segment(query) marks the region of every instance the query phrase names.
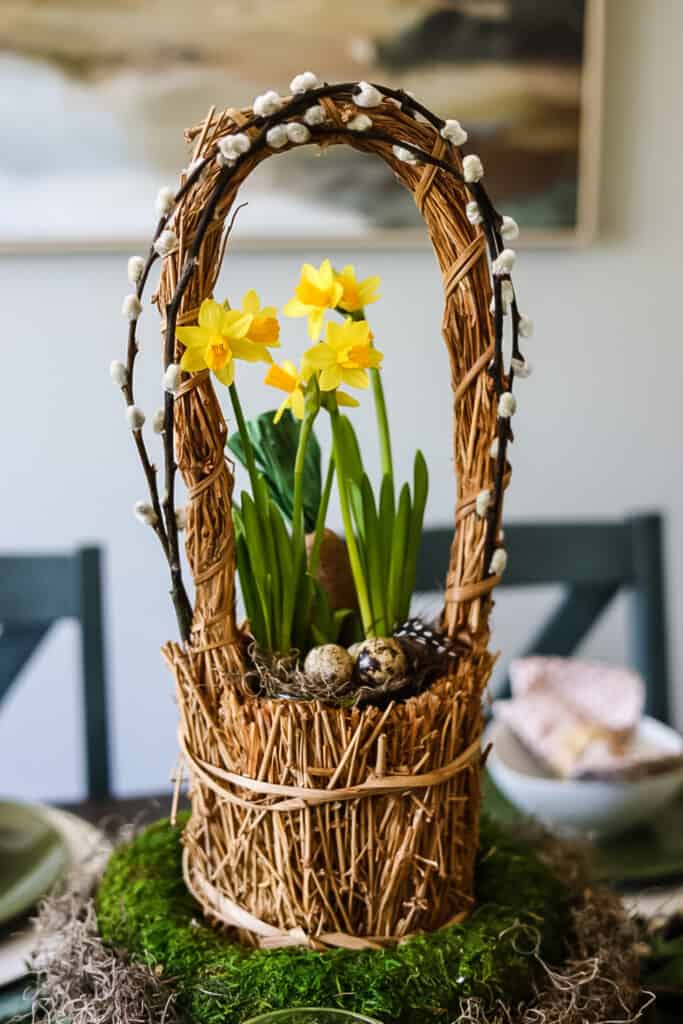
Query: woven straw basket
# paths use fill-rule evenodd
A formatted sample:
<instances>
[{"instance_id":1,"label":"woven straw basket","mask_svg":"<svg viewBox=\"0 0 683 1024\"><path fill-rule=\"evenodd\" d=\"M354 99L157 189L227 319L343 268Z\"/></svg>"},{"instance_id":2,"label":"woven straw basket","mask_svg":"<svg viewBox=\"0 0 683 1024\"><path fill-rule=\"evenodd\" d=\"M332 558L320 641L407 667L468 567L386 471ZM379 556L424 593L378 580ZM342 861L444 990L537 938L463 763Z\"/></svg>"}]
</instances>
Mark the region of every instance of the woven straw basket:
<instances>
[{"instance_id":1,"label":"woven straw basket","mask_svg":"<svg viewBox=\"0 0 683 1024\"><path fill-rule=\"evenodd\" d=\"M363 132L346 127L358 113L350 84L320 88L307 98L293 97L280 113L280 120L294 119L315 102L325 107L325 124L312 131L312 141L325 147L341 143L382 158L412 195L424 219L444 279L443 335L450 361L454 404L454 452L457 480L456 527L447 579L443 625L460 652L456 670L420 695L379 708L340 708L313 702L253 698L242 684L245 639L236 625L234 607L234 545L231 512L233 480L225 454L227 428L207 371L186 378L175 396L174 415L177 464L190 494L185 547L197 590L189 643L167 645L163 652L176 678L182 752L191 776L192 813L184 838L186 883L211 921L238 929L240 940L249 944L373 947L465 917L473 905L473 866L477 848L480 795L481 697L492 667L487 622L496 578L488 569L499 526L502 492L508 473L505 452L509 422L497 416L498 398L511 379L491 372L499 350L502 312L490 315L491 288L487 250L495 256L495 235L471 224L464 207L474 194L483 210L493 210L480 184L464 186L459 154L401 93L385 90L383 103L371 110L372 130ZM157 299L169 345L174 343L176 325L195 323L200 303L213 293L227 238L225 227L242 182L263 159L276 154L265 142L264 122L250 110L214 112L188 136L194 144L193 162L183 176L173 225L180 244L164 261ZM215 160L217 139L241 130L250 133L252 149L232 168ZM426 156L418 165L397 157L391 144L398 140ZM486 488L495 496L488 517L476 515L475 497ZM491 458L490 446L499 437L499 458Z\"/></svg>"}]
</instances>

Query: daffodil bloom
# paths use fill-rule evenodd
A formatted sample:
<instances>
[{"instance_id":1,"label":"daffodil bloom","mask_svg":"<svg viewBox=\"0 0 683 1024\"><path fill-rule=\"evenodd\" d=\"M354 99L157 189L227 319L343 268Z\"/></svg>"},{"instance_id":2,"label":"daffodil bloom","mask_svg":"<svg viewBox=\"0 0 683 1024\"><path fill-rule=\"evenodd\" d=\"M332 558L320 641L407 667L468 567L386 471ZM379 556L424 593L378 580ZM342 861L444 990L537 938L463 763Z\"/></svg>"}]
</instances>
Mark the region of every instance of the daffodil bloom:
<instances>
[{"instance_id":1,"label":"daffodil bloom","mask_svg":"<svg viewBox=\"0 0 683 1024\"><path fill-rule=\"evenodd\" d=\"M367 321L353 321L349 318L342 324L331 322L327 324L325 341L308 349L305 354L305 364L319 373L319 386L322 391L331 391L336 389L343 383L354 388L368 388L367 368L379 366L383 359L382 353L372 347L371 342L372 337Z\"/></svg>"},{"instance_id":2,"label":"daffodil bloom","mask_svg":"<svg viewBox=\"0 0 683 1024\"><path fill-rule=\"evenodd\" d=\"M197 326L180 327L176 329L176 337L186 347L179 364L188 373L210 368L221 382L228 386L233 383L235 371L233 359L237 358L252 362L260 361L271 362L272 358L264 344L251 341L248 336L254 318L252 314L230 309L211 299L205 299L200 308Z\"/></svg>"},{"instance_id":3,"label":"daffodil bloom","mask_svg":"<svg viewBox=\"0 0 683 1024\"><path fill-rule=\"evenodd\" d=\"M368 305L379 300L378 289L380 285L380 276L369 277L359 282L356 278L356 273L353 265L346 265L341 272L336 272L336 279L343 287L342 296L338 303L339 308L351 314L362 310Z\"/></svg>"},{"instance_id":4,"label":"daffodil bloom","mask_svg":"<svg viewBox=\"0 0 683 1024\"><path fill-rule=\"evenodd\" d=\"M270 347L279 347L280 343L279 339L280 327L275 306L261 307L259 297L256 291L252 289L244 294L242 301L242 313L253 315L253 319L247 337L252 342Z\"/></svg>"},{"instance_id":5,"label":"daffodil bloom","mask_svg":"<svg viewBox=\"0 0 683 1024\"><path fill-rule=\"evenodd\" d=\"M305 402L304 389L306 382L303 375L291 361L285 360L280 365L272 363L264 379L264 383L287 393L287 397L283 400L274 417L274 422L278 423L286 409L290 409L296 418L303 419Z\"/></svg>"},{"instance_id":6,"label":"daffodil bloom","mask_svg":"<svg viewBox=\"0 0 683 1024\"><path fill-rule=\"evenodd\" d=\"M317 269L310 264L303 264L299 282L295 289L295 295L284 307L285 315L291 317L308 317L308 329L311 340L317 341L320 336L325 310L336 308L343 294L343 284L337 280L329 259L325 259Z\"/></svg>"}]
</instances>

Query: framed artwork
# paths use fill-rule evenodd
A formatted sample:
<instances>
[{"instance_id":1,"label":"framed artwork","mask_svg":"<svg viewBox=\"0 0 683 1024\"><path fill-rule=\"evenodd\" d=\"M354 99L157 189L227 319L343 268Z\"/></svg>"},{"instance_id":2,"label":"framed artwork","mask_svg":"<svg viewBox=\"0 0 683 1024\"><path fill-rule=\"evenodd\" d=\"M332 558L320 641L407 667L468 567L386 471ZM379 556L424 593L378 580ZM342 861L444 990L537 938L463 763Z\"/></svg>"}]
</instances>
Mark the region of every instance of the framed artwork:
<instances>
[{"instance_id":1,"label":"framed artwork","mask_svg":"<svg viewBox=\"0 0 683 1024\"><path fill-rule=\"evenodd\" d=\"M187 153L182 130L201 121L212 104L239 106L270 87L284 93L292 76L309 66L328 81L371 80L407 89L445 117L458 117L471 135L466 150L478 153L491 172L486 182L499 208L518 219L526 242L552 244L591 240L596 230L605 0L348 0L343 4L310 0L224 0L127 0L50 0L12 0L4 6L0 43L0 124L7 145L0 148L0 250L131 249L153 221L153 199L160 185L172 182ZM273 159L250 178L234 244L272 248L309 245L423 245L426 241L412 200L379 162L340 146L322 155L316 147L301 147L281 159L300 163L300 175Z\"/></svg>"}]
</instances>

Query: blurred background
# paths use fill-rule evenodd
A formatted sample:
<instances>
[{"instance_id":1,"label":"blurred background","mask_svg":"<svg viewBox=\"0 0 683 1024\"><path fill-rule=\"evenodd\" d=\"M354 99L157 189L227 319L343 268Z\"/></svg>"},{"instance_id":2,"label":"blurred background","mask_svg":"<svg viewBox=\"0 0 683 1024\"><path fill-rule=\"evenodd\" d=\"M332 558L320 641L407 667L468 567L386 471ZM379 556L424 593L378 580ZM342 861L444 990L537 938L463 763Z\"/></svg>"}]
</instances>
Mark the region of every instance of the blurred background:
<instances>
[{"instance_id":1,"label":"blurred background","mask_svg":"<svg viewBox=\"0 0 683 1024\"><path fill-rule=\"evenodd\" d=\"M118 312L126 290L126 257L139 252L153 231L155 191L174 180L187 158L181 130L200 121L210 104L237 106L270 87L285 92L291 76L309 66L326 79L366 77L405 84L441 114L462 119L491 172L486 178L500 210L517 215L532 244L520 248L515 278L521 305L536 325L526 350L535 374L519 384L507 521L618 519L634 511L654 508L666 516L665 562L675 721L683 723L683 648L677 626L683 612L683 488L679 440L683 351L678 307L681 269L683 151L679 129L682 74L677 49L683 30L683 6L675 0L606 0L588 39L584 4L546 4L532 0L355 4L298 3L206 4L80 2L43 4L8 0L0 10L0 124L3 129L0 205L3 381L0 415L3 443L0 553L65 551L90 542L105 548L104 597L114 788L119 795L165 790L176 759L176 709L159 645L176 634L161 554L152 535L132 518L133 503L144 496L143 482L108 366L124 352L125 326ZM357 162L332 172L338 152L320 161L268 161L284 169L254 184L215 294L238 300L250 286L279 307L289 298L302 261L354 262L361 276L382 275L382 301L372 308L372 326L383 350L397 462L407 476L415 446L423 448L432 474L427 524L448 525L454 504L446 359L440 339L441 290L432 252L415 238L415 223L397 185L383 202L387 182ZM84 793L78 627L67 620L53 629L0 706L0 768L3 790L17 797L75 800ZM530 589L497 596L492 643L509 657L522 647L561 592ZM625 599L618 599L591 633L581 652L618 662L628 660L629 630ZM157 316L147 309L141 322L140 402L150 413L158 404L160 355ZM269 407L258 368L247 367L239 384L250 414ZM302 347L300 321L285 324L284 343ZM361 432L371 426L369 403L356 417Z\"/></svg>"}]
</instances>

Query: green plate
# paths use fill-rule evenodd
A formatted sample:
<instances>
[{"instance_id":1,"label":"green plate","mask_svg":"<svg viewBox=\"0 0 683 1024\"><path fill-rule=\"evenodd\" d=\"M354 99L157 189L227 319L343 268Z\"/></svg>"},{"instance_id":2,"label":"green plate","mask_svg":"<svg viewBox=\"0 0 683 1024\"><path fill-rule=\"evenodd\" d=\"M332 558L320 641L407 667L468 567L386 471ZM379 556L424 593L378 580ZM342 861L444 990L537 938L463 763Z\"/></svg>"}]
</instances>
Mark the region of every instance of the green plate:
<instances>
[{"instance_id":1,"label":"green plate","mask_svg":"<svg viewBox=\"0 0 683 1024\"><path fill-rule=\"evenodd\" d=\"M594 845L594 869L599 877L614 884L629 887L641 887L647 884L670 882L683 877L683 793L649 824L631 832L603 841ZM493 818L505 824L511 825L520 824L526 817L498 790L489 775L485 772L484 795L484 807Z\"/></svg>"},{"instance_id":2,"label":"green plate","mask_svg":"<svg viewBox=\"0 0 683 1024\"><path fill-rule=\"evenodd\" d=\"M0 802L0 926L29 912L66 871L69 863L69 854L65 842L59 832L45 820L39 809L32 806L9 802Z\"/></svg>"}]
</instances>

